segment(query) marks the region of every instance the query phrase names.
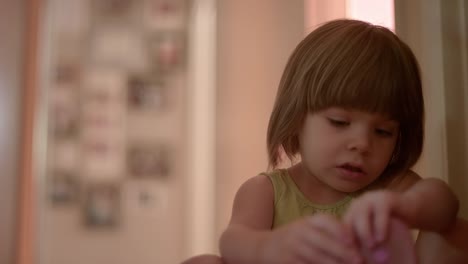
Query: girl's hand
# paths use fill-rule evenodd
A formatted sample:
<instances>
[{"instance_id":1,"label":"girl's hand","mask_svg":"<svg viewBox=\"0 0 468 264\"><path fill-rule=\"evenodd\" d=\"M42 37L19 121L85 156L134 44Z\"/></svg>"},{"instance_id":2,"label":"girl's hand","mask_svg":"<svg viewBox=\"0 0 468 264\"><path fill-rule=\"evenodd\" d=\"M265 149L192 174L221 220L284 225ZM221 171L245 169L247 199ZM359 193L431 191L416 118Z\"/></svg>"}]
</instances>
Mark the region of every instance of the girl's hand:
<instances>
[{"instance_id":1,"label":"girl's hand","mask_svg":"<svg viewBox=\"0 0 468 264\"><path fill-rule=\"evenodd\" d=\"M320 214L305 218L271 232L259 246L259 250L260 262L269 264L298 263L311 264L318 263L322 264L333 263L361 263L362 258L356 245L351 230L344 225L337 219L332 216L323 214Z\"/></svg>"},{"instance_id":2,"label":"girl's hand","mask_svg":"<svg viewBox=\"0 0 468 264\"><path fill-rule=\"evenodd\" d=\"M398 216L398 211L402 205L402 199L400 194L389 191L374 191L365 194L353 202L344 217L344 222L351 227L358 240L361 247L373 248L377 247L380 243L384 242L388 236L389 222L392 216Z\"/></svg>"}]
</instances>

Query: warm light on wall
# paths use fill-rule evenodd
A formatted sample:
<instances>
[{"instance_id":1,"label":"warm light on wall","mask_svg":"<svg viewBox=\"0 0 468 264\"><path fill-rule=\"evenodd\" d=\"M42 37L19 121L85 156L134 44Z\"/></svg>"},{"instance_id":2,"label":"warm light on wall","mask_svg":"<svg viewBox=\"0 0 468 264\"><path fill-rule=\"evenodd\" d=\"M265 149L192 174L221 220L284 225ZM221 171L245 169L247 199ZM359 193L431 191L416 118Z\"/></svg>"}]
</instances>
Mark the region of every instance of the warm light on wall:
<instances>
[{"instance_id":1,"label":"warm light on wall","mask_svg":"<svg viewBox=\"0 0 468 264\"><path fill-rule=\"evenodd\" d=\"M308 33L322 23L335 19L344 18L349 18L361 20L386 27L393 31L394 31L394 4L393 0L329 0L325 1L319 0L304 0L304 19L305 33Z\"/></svg>"},{"instance_id":2,"label":"warm light on wall","mask_svg":"<svg viewBox=\"0 0 468 264\"><path fill-rule=\"evenodd\" d=\"M365 21L386 27L394 31L394 5L393 0L381 0L377 1L373 0L346 0L346 17Z\"/></svg>"}]
</instances>

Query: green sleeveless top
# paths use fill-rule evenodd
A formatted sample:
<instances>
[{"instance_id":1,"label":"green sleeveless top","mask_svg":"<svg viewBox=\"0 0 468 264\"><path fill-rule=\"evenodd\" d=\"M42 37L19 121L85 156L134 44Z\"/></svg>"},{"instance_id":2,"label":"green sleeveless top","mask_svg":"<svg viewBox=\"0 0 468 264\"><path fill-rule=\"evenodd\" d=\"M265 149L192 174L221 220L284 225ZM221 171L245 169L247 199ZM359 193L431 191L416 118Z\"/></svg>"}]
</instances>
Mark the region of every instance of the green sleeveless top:
<instances>
[{"instance_id":1,"label":"green sleeveless top","mask_svg":"<svg viewBox=\"0 0 468 264\"><path fill-rule=\"evenodd\" d=\"M350 204L353 198L352 196L348 196L334 204L324 205L314 204L303 195L285 168L267 173L262 173L269 177L273 185L274 191L274 212L273 229L277 227L302 217L319 213L326 213L331 214L340 218L344 213Z\"/></svg>"}]
</instances>

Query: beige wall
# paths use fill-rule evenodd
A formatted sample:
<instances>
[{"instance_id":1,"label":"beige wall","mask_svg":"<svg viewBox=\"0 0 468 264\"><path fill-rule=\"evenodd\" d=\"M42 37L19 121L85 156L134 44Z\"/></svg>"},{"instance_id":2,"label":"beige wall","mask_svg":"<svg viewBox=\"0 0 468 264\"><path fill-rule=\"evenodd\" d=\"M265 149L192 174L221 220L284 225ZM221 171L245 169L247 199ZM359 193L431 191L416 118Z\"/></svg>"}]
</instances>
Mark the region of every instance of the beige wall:
<instances>
[{"instance_id":1,"label":"beige wall","mask_svg":"<svg viewBox=\"0 0 468 264\"><path fill-rule=\"evenodd\" d=\"M329 0L325 1L319 0L304 0L305 16L304 18L305 22L304 26L306 32L310 32L322 23L331 20L346 17L346 0Z\"/></svg>"},{"instance_id":2,"label":"beige wall","mask_svg":"<svg viewBox=\"0 0 468 264\"><path fill-rule=\"evenodd\" d=\"M23 50L24 18L24 14L25 10L24 1L19 1L2 0L0 3L0 168L1 172L0 181L0 262L6 264L13 263L14 253L14 237L16 226L17 185L19 157L20 117L20 100L22 85Z\"/></svg>"},{"instance_id":3,"label":"beige wall","mask_svg":"<svg viewBox=\"0 0 468 264\"><path fill-rule=\"evenodd\" d=\"M136 263L140 264L159 263L180 263L185 256L186 208L186 197L185 180L187 172L186 149L186 95L184 71L176 71L163 80L168 84L169 107L163 113L144 111L128 111L125 107L126 98L121 96L120 92L124 95L125 76L117 70L104 67L97 67L91 63L82 68L83 84L97 75L110 78L118 95L111 108L108 104L101 108L105 116L111 120L119 120L124 128L117 126L110 127L109 137L125 135L124 144L135 142L143 142L149 145L164 142L169 148L170 154L177 158L176 162L170 164L170 176L166 178L133 177L122 172L111 178L94 177L95 175L81 174L79 181L80 195L78 199L67 204L53 203L50 198L51 182L50 174L57 157L63 154L63 147L77 147L72 140L64 144L48 133L48 125L53 125L54 119L52 113L49 120L46 116L40 116L43 125L36 132L37 138L42 147L37 149L35 158L37 162L42 163L35 171L43 182L40 199L40 256L35 263L46 264L59 264L106 263L119 264ZM37 109L45 114L50 113L47 103L54 101L54 92L60 91L52 81L59 52L64 51L57 44L59 30L63 27L57 15L74 10L70 24L72 29L85 27L80 20L89 18L89 0L55 0L44 2L42 13L44 21L41 30L41 78L40 93L48 97L49 102L43 98ZM104 227L88 226L85 220L86 193L89 186L108 182L118 185L118 225ZM84 158L85 152L72 157L81 168L85 166ZM117 142L116 149L127 148ZM86 75L92 71L93 75Z\"/></svg>"},{"instance_id":4,"label":"beige wall","mask_svg":"<svg viewBox=\"0 0 468 264\"><path fill-rule=\"evenodd\" d=\"M303 37L304 28L303 1L266 0L250 1L218 1L218 53L217 108L216 191L217 203L216 207L217 219L216 240L227 224L231 212L232 202L235 192L243 181L267 169L266 142L266 130L269 117L279 80L287 59L295 46Z\"/></svg>"}]
</instances>

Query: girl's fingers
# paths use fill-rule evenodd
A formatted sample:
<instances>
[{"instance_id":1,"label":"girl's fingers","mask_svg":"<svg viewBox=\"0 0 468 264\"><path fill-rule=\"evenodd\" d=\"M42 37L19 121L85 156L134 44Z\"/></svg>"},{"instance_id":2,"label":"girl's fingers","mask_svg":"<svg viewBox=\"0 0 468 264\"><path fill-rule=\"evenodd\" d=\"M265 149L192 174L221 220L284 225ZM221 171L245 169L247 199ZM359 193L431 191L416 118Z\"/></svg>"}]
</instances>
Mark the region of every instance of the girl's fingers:
<instances>
[{"instance_id":1,"label":"girl's fingers","mask_svg":"<svg viewBox=\"0 0 468 264\"><path fill-rule=\"evenodd\" d=\"M388 208L384 207L379 209L381 210L375 214L374 217L375 218L374 222L374 226L373 231L374 229L374 234L375 242L380 243L384 241L386 239L389 222L390 213Z\"/></svg>"},{"instance_id":2,"label":"girl's fingers","mask_svg":"<svg viewBox=\"0 0 468 264\"><path fill-rule=\"evenodd\" d=\"M360 254L350 237L343 224L334 218L322 217L324 218L317 218L310 226L310 232L304 233L304 240L306 245L308 245L306 249L314 249L322 254L326 255L335 261L340 262L358 263L361 259ZM302 253L303 256L308 256L308 254L313 254L309 251L307 251Z\"/></svg>"},{"instance_id":3,"label":"girl's fingers","mask_svg":"<svg viewBox=\"0 0 468 264\"><path fill-rule=\"evenodd\" d=\"M352 227L354 233L357 237L362 245L371 248L375 247L376 245L385 241L388 235L389 223L389 219L392 215L392 212L399 202L398 197L394 193L379 191L381 192L376 192L365 195L352 205L345 216L344 221Z\"/></svg>"},{"instance_id":4,"label":"girl's fingers","mask_svg":"<svg viewBox=\"0 0 468 264\"><path fill-rule=\"evenodd\" d=\"M349 214L346 220L347 223L350 224L361 245L371 248L375 245L375 243L372 232L374 216L372 211L368 208L360 209L362 210L356 211L356 210Z\"/></svg>"}]
</instances>

